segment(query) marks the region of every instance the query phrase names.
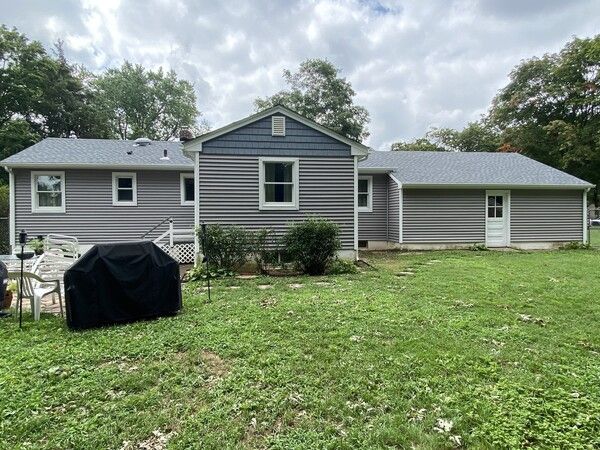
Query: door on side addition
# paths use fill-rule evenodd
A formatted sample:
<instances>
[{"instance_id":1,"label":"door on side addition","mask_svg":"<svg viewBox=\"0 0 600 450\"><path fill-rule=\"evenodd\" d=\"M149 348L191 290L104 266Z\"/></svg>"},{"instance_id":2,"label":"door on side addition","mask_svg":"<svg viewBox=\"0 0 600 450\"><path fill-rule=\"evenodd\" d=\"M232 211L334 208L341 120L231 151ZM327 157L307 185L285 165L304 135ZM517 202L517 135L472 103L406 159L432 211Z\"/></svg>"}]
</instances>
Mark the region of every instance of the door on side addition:
<instances>
[{"instance_id":1,"label":"door on side addition","mask_svg":"<svg viewBox=\"0 0 600 450\"><path fill-rule=\"evenodd\" d=\"M510 243L509 217L510 211L510 195L509 191L486 191L486 246L491 247L507 247Z\"/></svg>"}]
</instances>

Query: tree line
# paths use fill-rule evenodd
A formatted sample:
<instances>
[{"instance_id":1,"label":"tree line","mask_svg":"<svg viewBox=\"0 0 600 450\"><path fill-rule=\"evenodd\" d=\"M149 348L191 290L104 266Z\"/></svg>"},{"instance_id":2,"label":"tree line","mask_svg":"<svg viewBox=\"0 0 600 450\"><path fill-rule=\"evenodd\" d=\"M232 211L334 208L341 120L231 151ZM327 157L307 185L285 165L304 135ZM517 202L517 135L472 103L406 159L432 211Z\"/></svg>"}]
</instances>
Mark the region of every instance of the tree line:
<instances>
[{"instance_id":1,"label":"tree line","mask_svg":"<svg viewBox=\"0 0 600 450\"><path fill-rule=\"evenodd\" d=\"M434 128L428 131L425 136L410 142L403 141L392 144L392 150L463 151L485 151L518 152L600 186L600 35L585 39L575 38L566 44L561 51L523 61L510 72L508 84L497 93L492 102L488 112L481 120L469 123L464 129ZM595 205L599 204L597 187L592 194Z\"/></svg>"},{"instance_id":2,"label":"tree line","mask_svg":"<svg viewBox=\"0 0 600 450\"><path fill-rule=\"evenodd\" d=\"M133 139L144 136L153 139L169 139L177 136L180 127L196 128L199 112L196 103L196 97L192 84L187 81L178 79L174 71L148 70L141 66L125 62L120 67L106 70L99 74L94 74L82 66L69 63L65 57L62 42L58 41L50 53L39 42L30 40L15 29L10 29L3 25L0 28L0 159L7 157L45 137L67 137Z\"/></svg>"},{"instance_id":3,"label":"tree line","mask_svg":"<svg viewBox=\"0 0 600 450\"><path fill-rule=\"evenodd\" d=\"M60 40L49 53L38 41L31 41L15 29L0 26L0 158L4 158L48 136L132 139L143 136L153 139L174 139L182 128L189 128L196 133L208 126L201 122L193 86L190 82L179 79L173 71L152 70L127 62L118 67L94 74L82 66L67 62ZM496 94L487 113L480 120L469 123L461 130L449 128L432 128L422 137L410 142L402 141L392 144L391 150L518 152L596 184L600 185L600 35L591 38L570 40L561 51L523 61L511 71L508 84ZM325 59L308 59L294 72L285 69L283 76L288 88L268 97L255 99L254 106L257 111L279 103L349 138L362 142L369 136L368 125L370 118L367 109L355 103L356 93L337 67ZM592 194L598 206L598 189Z\"/></svg>"}]
</instances>

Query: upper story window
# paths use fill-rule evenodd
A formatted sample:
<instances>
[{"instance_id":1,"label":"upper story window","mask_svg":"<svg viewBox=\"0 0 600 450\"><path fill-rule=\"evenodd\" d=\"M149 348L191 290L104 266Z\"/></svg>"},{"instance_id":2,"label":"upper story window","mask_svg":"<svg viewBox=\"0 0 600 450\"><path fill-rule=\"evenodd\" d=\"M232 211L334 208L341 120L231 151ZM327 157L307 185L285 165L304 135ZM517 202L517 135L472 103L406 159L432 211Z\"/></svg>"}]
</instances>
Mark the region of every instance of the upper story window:
<instances>
[{"instance_id":1,"label":"upper story window","mask_svg":"<svg viewBox=\"0 0 600 450\"><path fill-rule=\"evenodd\" d=\"M194 175L190 173L182 173L180 177L180 187L181 201L181 205L194 205L195 194L194 189Z\"/></svg>"},{"instance_id":2,"label":"upper story window","mask_svg":"<svg viewBox=\"0 0 600 450\"><path fill-rule=\"evenodd\" d=\"M272 116L272 136L285 136L286 126L286 120L285 116Z\"/></svg>"},{"instance_id":3,"label":"upper story window","mask_svg":"<svg viewBox=\"0 0 600 450\"><path fill-rule=\"evenodd\" d=\"M54 212L65 213L65 176L64 172L49 172L33 171L31 173L32 195L32 212Z\"/></svg>"},{"instance_id":4,"label":"upper story window","mask_svg":"<svg viewBox=\"0 0 600 450\"><path fill-rule=\"evenodd\" d=\"M298 210L299 184L299 160L296 158L259 158L259 209L263 210L276 209Z\"/></svg>"},{"instance_id":5,"label":"upper story window","mask_svg":"<svg viewBox=\"0 0 600 450\"><path fill-rule=\"evenodd\" d=\"M130 173L116 172L112 174L113 202L113 206L137 206L137 181L135 173Z\"/></svg>"},{"instance_id":6,"label":"upper story window","mask_svg":"<svg viewBox=\"0 0 600 450\"><path fill-rule=\"evenodd\" d=\"M358 179L358 189L357 194L358 208L359 212L372 212L372 176L359 176Z\"/></svg>"}]
</instances>

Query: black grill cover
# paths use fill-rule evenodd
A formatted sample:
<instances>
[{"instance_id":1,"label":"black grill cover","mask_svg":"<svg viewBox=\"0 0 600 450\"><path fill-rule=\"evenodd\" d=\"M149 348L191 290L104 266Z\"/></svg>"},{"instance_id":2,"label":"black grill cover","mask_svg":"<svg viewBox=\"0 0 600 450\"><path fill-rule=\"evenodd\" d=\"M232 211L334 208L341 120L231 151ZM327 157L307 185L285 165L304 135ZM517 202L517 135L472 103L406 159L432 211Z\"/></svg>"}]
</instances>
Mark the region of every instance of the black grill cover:
<instances>
[{"instance_id":1,"label":"black grill cover","mask_svg":"<svg viewBox=\"0 0 600 450\"><path fill-rule=\"evenodd\" d=\"M68 327L75 329L82 329L146 319L175 314L181 309L181 289L178 263L153 243L149 241L95 245L65 272L64 279L67 319Z\"/></svg>"}]
</instances>

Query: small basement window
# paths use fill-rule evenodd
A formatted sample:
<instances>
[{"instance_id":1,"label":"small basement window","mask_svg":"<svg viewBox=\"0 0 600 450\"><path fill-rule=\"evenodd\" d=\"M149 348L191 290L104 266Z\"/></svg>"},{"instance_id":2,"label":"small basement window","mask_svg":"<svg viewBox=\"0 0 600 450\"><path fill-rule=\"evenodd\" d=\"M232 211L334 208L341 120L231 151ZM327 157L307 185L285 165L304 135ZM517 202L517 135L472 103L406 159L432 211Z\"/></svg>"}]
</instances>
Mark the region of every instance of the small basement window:
<instances>
[{"instance_id":1,"label":"small basement window","mask_svg":"<svg viewBox=\"0 0 600 450\"><path fill-rule=\"evenodd\" d=\"M181 173L180 182L181 205L194 205L195 194L194 191L194 174Z\"/></svg>"},{"instance_id":2,"label":"small basement window","mask_svg":"<svg viewBox=\"0 0 600 450\"><path fill-rule=\"evenodd\" d=\"M272 136L285 136L286 127L285 124L285 116L272 116Z\"/></svg>"},{"instance_id":3,"label":"small basement window","mask_svg":"<svg viewBox=\"0 0 600 450\"><path fill-rule=\"evenodd\" d=\"M118 173L116 172L112 174L113 202L113 206L137 206L137 182L135 173Z\"/></svg>"},{"instance_id":4,"label":"small basement window","mask_svg":"<svg viewBox=\"0 0 600 450\"><path fill-rule=\"evenodd\" d=\"M31 176L32 202L32 212L52 212L65 213L65 187L64 183L65 177L64 172L50 172L32 171Z\"/></svg>"},{"instance_id":5,"label":"small basement window","mask_svg":"<svg viewBox=\"0 0 600 450\"><path fill-rule=\"evenodd\" d=\"M364 249L368 248L368 241L366 240L358 240L358 247L362 249Z\"/></svg>"},{"instance_id":6,"label":"small basement window","mask_svg":"<svg viewBox=\"0 0 600 450\"><path fill-rule=\"evenodd\" d=\"M372 176L359 176L358 179L358 185L357 196L358 208L359 212L372 212Z\"/></svg>"},{"instance_id":7,"label":"small basement window","mask_svg":"<svg viewBox=\"0 0 600 450\"><path fill-rule=\"evenodd\" d=\"M298 210L299 185L299 160L296 158L259 158L259 209L264 210L284 209L291 210Z\"/></svg>"}]
</instances>

